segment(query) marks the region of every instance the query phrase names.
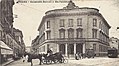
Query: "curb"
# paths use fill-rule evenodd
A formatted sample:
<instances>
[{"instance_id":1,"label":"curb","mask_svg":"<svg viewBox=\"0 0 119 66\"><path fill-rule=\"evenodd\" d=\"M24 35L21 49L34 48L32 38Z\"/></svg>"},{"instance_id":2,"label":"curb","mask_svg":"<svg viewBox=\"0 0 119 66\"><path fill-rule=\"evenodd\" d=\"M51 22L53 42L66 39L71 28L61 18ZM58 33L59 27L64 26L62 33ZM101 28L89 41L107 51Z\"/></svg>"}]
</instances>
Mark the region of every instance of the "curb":
<instances>
[{"instance_id":1,"label":"curb","mask_svg":"<svg viewBox=\"0 0 119 66\"><path fill-rule=\"evenodd\" d=\"M8 62L7 62L3 64L2 65L2 66L6 66L11 63L15 61L13 60Z\"/></svg>"}]
</instances>

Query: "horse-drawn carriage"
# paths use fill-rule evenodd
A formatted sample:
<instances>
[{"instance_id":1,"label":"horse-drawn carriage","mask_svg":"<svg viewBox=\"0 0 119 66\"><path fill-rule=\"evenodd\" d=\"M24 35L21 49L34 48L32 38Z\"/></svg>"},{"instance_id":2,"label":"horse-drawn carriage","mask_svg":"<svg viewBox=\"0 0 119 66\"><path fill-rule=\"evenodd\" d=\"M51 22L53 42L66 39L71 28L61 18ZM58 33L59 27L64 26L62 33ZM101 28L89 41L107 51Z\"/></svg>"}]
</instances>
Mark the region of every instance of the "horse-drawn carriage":
<instances>
[{"instance_id":1,"label":"horse-drawn carriage","mask_svg":"<svg viewBox=\"0 0 119 66\"><path fill-rule=\"evenodd\" d=\"M44 64L48 64L51 63L49 64L54 63L64 63L65 61L65 59L63 55L62 54L58 52L58 53L53 54L48 56L48 54L43 54L42 57L42 61Z\"/></svg>"},{"instance_id":2,"label":"horse-drawn carriage","mask_svg":"<svg viewBox=\"0 0 119 66\"><path fill-rule=\"evenodd\" d=\"M63 63L67 62L63 55L59 52L53 54L52 55L44 54L32 54L28 53L28 62L31 62L31 66L33 65L32 60L33 59L39 59L40 62L39 65L44 64L58 63Z\"/></svg>"}]
</instances>

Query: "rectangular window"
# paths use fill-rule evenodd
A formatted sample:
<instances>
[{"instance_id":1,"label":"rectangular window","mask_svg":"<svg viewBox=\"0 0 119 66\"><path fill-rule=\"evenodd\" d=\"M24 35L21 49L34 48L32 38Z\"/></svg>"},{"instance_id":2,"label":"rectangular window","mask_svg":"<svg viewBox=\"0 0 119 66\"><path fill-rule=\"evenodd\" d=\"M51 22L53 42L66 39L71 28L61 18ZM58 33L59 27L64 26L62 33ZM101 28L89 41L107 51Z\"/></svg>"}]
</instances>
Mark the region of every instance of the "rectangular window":
<instances>
[{"instance_id":1,"label":"rectangular window","mask_svg":"<svg viewBox=\"0 0 119 66\"><path fill-rule=\"evenodd\" d=\"M47 31L47 39L51 39L51 32L49 31Z\"/></svg>"},{"instance_id":2,"label":"rectangular window","mask_svg":"<svg viewBox=\"0 0 119 66\"><path fill-rule=\"evenodd\" d=\"M0 31L0 41L2 38L2 31Z\"/></svg>"},{"instance_id":3,"label":"rectangular window","mask_svg":"<svg viewBox=\"0 0 119 66\"><path fill-rule=\"evenodd\" d=\"M43 52L45 52L45 46L43 46Z\"/></svg>"},{"instance_id":4,"label":"rectangular window","mask_svg":"<svg viewBox=\"0 0 119 66\"><path fill-rule=\"evenodd\" d=\"M97 19L93 19L93 26L96 27L97 27Z\"/></svg>"},{"instance_id":5,"label":"rectangular window","mask_svg":"<svg viewBox=\"0 0 119 66\"><path fill-rule=\"evenodd\" d=\"M47 44L47 51L50 47L49 44Z\"/></svg>"},{"instance_id":6,"label":"rectangular window","mask_svg":"<svg viewBox=\"0 0 119 66\"><path fill-rule=\"evenodd\" d=\"M70 19L68 20L69 22L68 26L71 27L73 27L73 19Z\"/></svg>"},{"instance_id":7,"label":"rectangular window","mask_svg":"<svg viewBox=\"0 0 119 66\"><path fill-rule=\"evenodd\" d=\"M50 28L50 21L47 21L47 28Z\"/></svg>"},{"instance_id":8,"label":"rectangular window","mask_svg":"<svg viewBox=\"0 0 119 66\"><path fill-rule=\"evenodd\" d=\"M99 25L100 30L102 27L102 22L100 20Z\"/></svg>"},{"instance_id":9,"label":"rectangular window","mask_svg":"<svg viewBox=\"0 0 119 66\"><path fill-rule=\"evenodd\" d=\"M60 21L60 27L64 27L64 21L66 20L62 19Z\"/></svg>"},{"instance_id":10,"label":"rectangular window","mask_svg":"<svg viewBox=\"0 0 119 66\"><path fill-rule=\"evenodd\" d=\"M92 31L92 38L97 38L97 31L98 30L94 29Z\"/></svg>"},{"instance_id":11,"label":"rectangular window","mask_svg":"<svg viewBox=\"0 0 119 66\"><path fill-rule=\"evenodd\" d=\"M82 18L78 18L77 21L77 26L82 26Z\"/></svg>"},{"instance_id":12,"label":"rectangular window","mask_svg":"<svg viewBox=\"0 0 119 66\"><path fill-rule=\"evenodd\" d=\"M96 50L96 44L93 44L93 48L95 52Z\"/></svg>"}]
</instances>

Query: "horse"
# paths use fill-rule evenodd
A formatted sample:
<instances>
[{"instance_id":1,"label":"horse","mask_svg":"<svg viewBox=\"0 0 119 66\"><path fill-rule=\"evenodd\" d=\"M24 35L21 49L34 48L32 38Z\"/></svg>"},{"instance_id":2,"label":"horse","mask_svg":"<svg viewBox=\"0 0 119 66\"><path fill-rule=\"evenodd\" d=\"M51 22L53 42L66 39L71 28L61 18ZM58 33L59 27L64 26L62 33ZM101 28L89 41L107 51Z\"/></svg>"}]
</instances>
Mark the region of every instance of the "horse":
<instances>
[{"instance_id":1,"label":"horse","mask_svg":"<svg viewBox=\"0 0 119 66\"><path fill-rule=\"evenodd\" d=\"M32 59L39 59L40 62L39 65L43 64L42 63L42 54L30 54L29 52L28 57L28 58L27 62L31 62L31 66L33 66Z\"/></svg>"}]
</instances>

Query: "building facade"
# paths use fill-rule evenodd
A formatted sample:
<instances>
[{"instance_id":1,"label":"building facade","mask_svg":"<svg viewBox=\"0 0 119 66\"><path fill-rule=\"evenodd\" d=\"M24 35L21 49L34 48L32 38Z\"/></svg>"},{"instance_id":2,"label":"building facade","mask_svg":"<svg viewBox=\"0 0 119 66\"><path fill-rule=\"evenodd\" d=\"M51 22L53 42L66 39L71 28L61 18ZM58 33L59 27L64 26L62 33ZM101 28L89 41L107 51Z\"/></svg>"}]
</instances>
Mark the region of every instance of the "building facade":
<instances>
[{"instance_id":1,"label":"building facade","mask_svg":"<svg viewBox=\"0 0 119 66\"><path fill-rule=\"evenodd\" d=\"M17 41L15 37L16 35L16 33L13 28L14 28L13 25L13 21L14 23L13 18L13 10L14 0L0 0L0 40L1 44L5 44L5 46L7 45L11 50L12 48L13 54L11 55L15 55L16 54L17 55L22 53L23 52L22 49L22 45ZM7 55L8 57L7 53L8 54L7 52L6 54L4 53L5 54L2 53L1 52L6 52L2 50L1 49L0 52L0 61L2 57L2 60L3 60L3 56L6 55L7 59L8 58ZM21 36L22 42L24 45L23 38L22 40L23 36ZM2 48L6 48L7 47L0 47L0 49ZM2 61L1 61L1 63L4 62Z\"/></svg>"},{"instance_id":2,"label":"building facade","mask_svg":"<svg viewBox=\"0 0 119 66\"><path fill-rule=\"evenodd\" d=\"M37 39L38 43L34 43L32 46L33 48L38 49L38 52L48 52L46 51L50 48L53 48L53 52L57 52L62 51L63 54L67 56L69 55L73 56L74 54L78 52L80 53L84 53L89 49L93 49L95 52L97 56L102 56L106 55L107 51L107 49L109 46L109 29L111 28L110 26L101 14L98 9L94 8L84 7L80 8L77 6L71 1L69 1L68 5L62 9L58 9L47 11L43 17L40 26L39 24L38 32L39 30L39 35Z\"/></svg>"},{"instance_id":3,"label":"building facade","mask_svg":"<svg viewBox=\"0 0 119 66\"><path fill-rule=\"evenodd\" d=\"M36 53L34 54L38 54L39 53L39 49L33 46L35 46L39 44L39 34L33 41L32 39L31 48L31 52Z\"/></svg>"},{"instance_id":4,"label":"building facade","mask_svg":"<svg viewBox=\"0 0 119 66\"><path fill-rule=\"evenodd\" d=\"M25 50L25 44L23 40L23 34L21 30L13 28L14 35L15 39L17 42L21 47L20 51L19 52L19 53L24 54Z\"/></svg>"},{"instance_id":5,"label":"building facade","mask_svg":"<svg viewBox=\"0 0 119 66\"><path fill-rule=\"evenodd\" d=\"M113 48L113 47L117 49L119 53L119 39L114 37L111 37L109 40L110 47Z\"/></svg>"}]
</instances>

